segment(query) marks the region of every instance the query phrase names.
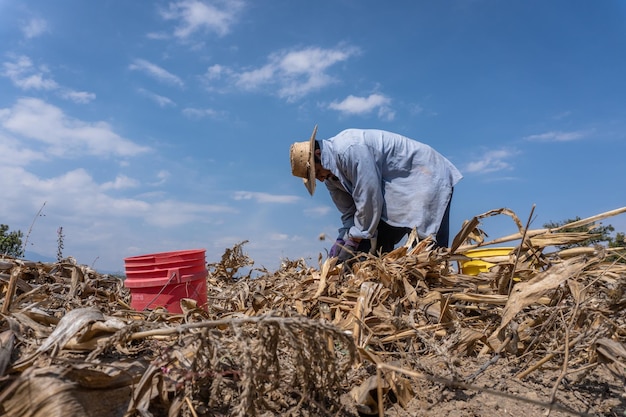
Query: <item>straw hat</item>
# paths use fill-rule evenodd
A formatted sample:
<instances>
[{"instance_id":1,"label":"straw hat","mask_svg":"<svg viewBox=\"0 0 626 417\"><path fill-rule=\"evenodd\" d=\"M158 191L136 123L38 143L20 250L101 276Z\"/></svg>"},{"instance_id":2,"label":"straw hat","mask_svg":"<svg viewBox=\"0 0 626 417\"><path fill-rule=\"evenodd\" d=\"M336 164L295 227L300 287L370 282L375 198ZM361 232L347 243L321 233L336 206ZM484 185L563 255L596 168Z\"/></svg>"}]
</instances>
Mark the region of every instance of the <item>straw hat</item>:
<instances>
[{"instance_id":1,"label":"straw hat","mask_svg":"<svg viewBox=\"0 0 626 417\"><path fill-rule=\"evenodd\" d=\"M310 194L310 196L314 194L316 184L315 167L314 155L315 147L315 139L317 128L316 124L309 141L292 143L290 150L291 169L293 175L302 178L305 186Z\"/></svg>"}]
</instances>

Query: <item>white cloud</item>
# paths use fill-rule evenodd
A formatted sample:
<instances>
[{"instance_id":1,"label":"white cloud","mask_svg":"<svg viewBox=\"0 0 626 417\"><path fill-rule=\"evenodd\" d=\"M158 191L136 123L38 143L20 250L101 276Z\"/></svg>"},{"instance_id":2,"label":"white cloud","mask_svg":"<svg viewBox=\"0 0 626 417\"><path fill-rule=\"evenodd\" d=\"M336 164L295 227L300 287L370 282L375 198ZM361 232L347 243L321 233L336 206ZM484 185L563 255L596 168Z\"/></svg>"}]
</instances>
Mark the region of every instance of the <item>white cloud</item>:
<instances>
[{"instance_id":1,"label":"white cloud","mask_svg":"<svg viewBox=\"0 0 626 417\"><path fill-rule=\"evenodd\" d=\"M226 0L207 2L192 0L170 2L168 10L161 10L161 15L164 19L178 21L178 24L174 31L174 36L180 39L185 39L197 32L213 32L220 36L223 36L229 33L231 26L236 23L239 15L243 8L245 3L239 0Z\"/></svg>"},{"instance_id":2,"label":"white cloud","mask_svg":"<svg viewBox=\"0 0 626 417\"><path fill-rule=\"evenodd\" d=\"M234 192L233 199L238 200L254 200L260 203L274 203L289 204L294 203L300 200L300 197L287 195L276 195L267 193L257 192L242 191Z\"/></svg>"},{"instance_id":3,"label":"white cloud","mask_svg":"<svg viewBox=\"0 0 626 417\"><path fill-rule=\"evenodd\" d=\"M52 194L55 190L59 190L63 189L68 190L68 194L76 194L80 192L79 190L86 190L96 186L92 178L82 167L68 172L60 176L46 179L40 179L32 175L25 183L26 187L35 192L46 194Z\"/></svg>"},{"instance_id":4,"label":"white cloud","mask_svg":"<svg viewBox=\"0 0 626 417\"><path fill-rule=\"evenodd\" d=\"M229 88L232 83L233 85L236 81L235 75L231 69L222 65L216 64L207 68L207 70L199 78L207 91L220 91L224 92L224 90ZM225 85L220 85L219 82L224 79L229 82Z\"/></svg>"},{"instance_id":5,"label":"white cloud","mask_svg":"<svg viewBox=\"0 0 626 417\"><path fill-rule=\"evenodd\" d=\"M55 81L47 77L49 72L47 68L43 66L36 68L30 58L26 56L19 56L14 62L3 62L4 70L1 75L9 78L15 86L24 90L53 90L59 87Z\"/></svg>"},{"instance_id":6,"label":"white cloud","mask_svg":"<svg viewBox=\"0 0 626 417\"><path fill-rule=\"evenodd\" d=\"M277 66L268 64L263 67L248 71L237 74L234 76L237 78L237 82L238 86L244 89L254 89L258 87L263 84L270 82L274 77L277 71Z\"/></svg>"},{"instance_id":7,"label":"white cloud","mask_svg":"<svg viewBox=\"0 0 626 417\"><path fill-rule=\"evenodd\" d=\"M223 66L216 64L217 65L213 65L208 68L205 74L205 78L209 80L217 79L221 78L224 74L226 74L230 73L229 69Z\"/></svg>"},{"instance_id":8,"label":"white cloud","mask_svg":"<svg viewBox=\"0 0 626 417\"><path fill-rule=\"evenodd\" d=\"M389 107L383 106L385 107L380 107L378 111L378 117L383 120L390 121L394 120L395 116L395 111L394 111Z\"/></svg>"},{"instance_id":9,"label":"white cloud","mask_svg":"<svg viewBox=\"0 0 626 417\"><path fill-rule=\"evenodd\" d=\"M290 51L284 51L272 54L268 58L268 63L261 67L237 73L232 71L237 87L247 90L253 90L268 86L277 86L276 90L279 97L293 100L337 82L327 71L335 64L345 61L359 52L357 48L346 46L333 49L327 49L312 47ZM225 73L222 68L219 73Z\"/></svg>"},{"instance_id":10,"label":"white cloud","mask_svg":"<svg viewBox=\"0 0 626 417\"><path fill-rule=\"evenodd\" d=\"M190 108L186 108L181 111L187 117L194 119L201 119L207 117L214 119L218 119L224 117L225 113L212 109L208 108L202 109Z\"/></svg>"},{"instance_id":11,"label":"white cloud","mask_svg":"<svg viewBox=\"0 0 626 417\"><path fill-rule=\"evenodd\" d=\"M543 142L565 142L577 140L582 138L586 136L589 132L579 131L568 132L556 131L552 131L541 134L531 135L524 138L525 140Z\"/></svg>"},{"instance_id":12,"label":"white cloud","mask_svg":"<svg viewBox=\"0 0 626 417\"><path fill-rule=\"evenodd\" d=\"M290 237L288 234L280 233L272 233L269 235L269 239L273 241L286 241L290 239Z\"/></svg>"},{"instance_id":13,"label":"white cloud","mask_svg":"<svg viewBox=\"0 0 626 417\"><path fill-rule=\"evenodd\" d=\"M124 175L118 175L113 182L107 182L103 183L100 187L102 191L113 190L117 190L129 188L134 188L140 185L139 181L131 178Z\"/></svg>"},{"instance_id":14,"label":"white cloud","mask_svg":"<svg viewBox=\"0 0 626 417\"><path fill-rule=\"evenodd\" d=\"M134 222L136 227L141 222L153 227L164 228L196 223L214 223L220 221L216 213L236 213L233 208L223 205L194 204L175 200L164 200L153 203L136 198L114 198L106 192L134 181L120 176L112 183L98 184L84 168L76 169L51 178L41 178L19 167L6 167L0 171L0 181L3 185L3 197L0 201L0 213L14 213L7 221L15 222L18 217L23 225L31 214L23 212L25 207L31 207L34 214L44 201L46 202L46 215L55 222L54 227L62 224L65 230L74 230L78 233L103 235L112 234L112 228L119 228L119 224L127 226ZM46 225L40 224L38 228Z\"/></svg>"},{"instance_id":15,"label":"white cloud","mask_svg":"<svg viewBox=\"0 0 626 417\"><path fill-rule=\"evenodd\" d=\"M51 77L50 72L45 65L35 66L30 58L22 55L14 59L14 61L8 61L3 63L4 70L0 74L10 79L15 86L23 90L32 91L55 91L60 97L74 102L83 104L93 101L97 96L93 93L73 90L60 85Z\"/></svg>"},{"instance_id":16,"label":"white cloud","mask_svg":"<svg viewBox=\"0 0 626 417\"><path fill-rule=\"evenodd\" d=\"M69 90L65 90L61 93L61 97L70 100L74 102L83 104L88 103L96 99L96 95L94 93L84 92Z\"/></svg>"},{"instance_id":17,"label":"white cloud","mask_svg":"<svg viewBox=\"0 0 626 417\"><path fill-rule=\"evenodd\" d=\"M372 94L367 97L358 97L351 95L340 102L335 101L329 104L329 108L333 109L345 114L354 115L362 115L370 113L378 108L379 117L386 120L393 120L395 114L389 106L391 99L381 94Z\"/></svg>"},{"instance_id":18,"label":"white cloud","mask_svg":"<svg viewBox=\"0 0 626 417\"><path fill-rule=\"evenodd\" d=\"M0 126L10 132L28 139L36 140L48 144L47 153L59 156L72 156L86 154L100 156L116 155L121 156L131 156L146 152L150 149L139 145L116 134L106 122L86 122L68 117L61 109L36 98L22 98L11 108L0 109Z\"/></svg>"},{"instance_id":19,"label":"white cloud","mask_svg":"<svg viewBox=\"0 0 626 417\"><path fill-rule=\"evenodd\" d=\"M159 95L150 91L143 89L139 89L138 92L145 96L154 102L160 107L162 108L170 106L172 107L177 106L175 102L167 97Z\"/></svg>"},{"instance_id":20,"label":"white cloud","mask_svg":"<svg viewBox=\"0 0 626 417\"><path fill-rule=\"evenodd\" d=\"M24 146L24 144L12 137L4 135L0 131L0 155L2 155L2 165L4 170L8 166L24 166L36 161L42 161L47 159L44 153L32 150ZM0 112L0 119L2 116L2 112Z\"/></svg>"},{"instance_id":21,"label":"white cloud","mask_svg":"<svg viewBox=\"0 0 626 417\"><path fill-rule=\"evenodd\" d=\"M170 38L171 37L167 34L162 32L153 32L146 34L146 36L148 39L155 40L166 40Z\"/></svg>"},{"instance_id":22,"label":"white cloud","mask_svg":"<svg viewBox=\"0 0 626 417\"><path fill-rule=\"evenodd\" d=\"M150 184L150 185L155 186L163 185L163 184L167 182L171 175L169 171L165 170L160 170L156 175L157 181Z\"/></svg>"},{"instance_id":23,"label":"white cloud","mask_svg":"<svg viewBox=\"0 0 626 417\"><path fill-rule=\"evenodd\" d=\"M25 185L33 175L20 166L4 165L0 171L0 184L2 184L2 197L0 200L0 211L6 219L3 219L3 223L10 223L21 216L25 216L24 212L30 207L34 196L30 188L25 187ZM35 198L40 199L39 195Z\"/></svg>"},{"instance_id":24,"label":"white cloud","mask_svg":"<svg viewBox=\"0 0 626 417\"><path fill-rule=\"evenodd\" d=\"M509 169L513 168L507 160L513 157L518 152L511 150L501 149L487 152L478 160L468 163L465 168L464 171L468 173L488 173Z\"/></svg>"},{"instance_id":25,"label":"white cloud","mask_svg":"<svg viewBox=\"0 0 626 417\"><path fill-rule=\"evenodd\" d=\"M43 73L38 73L24 76L18 79L16 78L12 79L15 85L20 88L26 90L53 90L58 88L58 84L54 80L46 79Z\"/></svg>"},{"instance_id":26,"label":"white cloud","mask_svg":"<svg viewBox=\"0 0 626 417\"><path fill-rule=\"evenodd\" d=\"M184 86L183 81L177 76L171 73L157 65L143 59L135 59L128 69L139 71L144 73L148 75L161 82L180 86Z\"/></svg>"},{"instance_id":27,"label":"white cloud","mask_svg":"<svg viewBox=\"0 0 626 417\"><path fill-rule=\"evenodd\" d=\"M29 21L22 27L22 31L25 37L29 39L36 37L48 31L48 26L47 22L43 19L38 18L34 18Z\"/></svg>"},{"instance_id":28,"label":"white cloud","mask_svg":"<svg viewBox=\"0 0 626 417\"><path fill-rule=\"evenodd\" d=\"M321 217L325 216L332 211L336 211L336 209L334 209L328 206L316 206L318 207L313 207L305 209L304 212L307 215L311 217Z\"/></svg>"},{"instance_id":29,"label":"white cloud","mask_svg":"<svg viewBox=\"0 0 626 417\"><path fill-rule=\"evenodd\" d=\"M189 203L176 200L167 200L165 201L160 201L150 206L150 212L145 214L147 222L156 226L163 227L170 227L199 222L204 223L212 223L210 214L221 213L233 213L237 211L234 208L223 205L213 205Z\"/></svg>"}]
</instances>

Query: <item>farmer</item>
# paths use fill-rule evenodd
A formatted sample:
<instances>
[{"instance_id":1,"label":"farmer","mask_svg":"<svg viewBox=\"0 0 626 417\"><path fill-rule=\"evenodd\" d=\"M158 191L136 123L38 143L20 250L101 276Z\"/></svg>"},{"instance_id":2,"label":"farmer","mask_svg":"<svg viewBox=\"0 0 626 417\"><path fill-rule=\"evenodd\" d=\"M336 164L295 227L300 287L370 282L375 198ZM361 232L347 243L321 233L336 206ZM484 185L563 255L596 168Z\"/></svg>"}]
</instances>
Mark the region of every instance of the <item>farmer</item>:
<instances>
[{"instance_id":1,"label":"farmer","mask_svg":"<svg viewBox=\"0 0 626 417\"><path fill-rule=\"evenodd\" d=\"M335 243L329 252L329 257L337 256L340 263L352 257L358 252L369 252L373 248L376 253L388 253L415 227L420 239L431 236L439 247L447 247L449 236L449 214L454 185L463 177L452 163L429 146L398 134L380 130L346 129L328 140L316 140L317 125L309 140L292 144L290 150L292 174L302 178L309 193L314 195L316 179L325 183L331 197L341 214L342 225Z\"/></svg>"}]
</instances>

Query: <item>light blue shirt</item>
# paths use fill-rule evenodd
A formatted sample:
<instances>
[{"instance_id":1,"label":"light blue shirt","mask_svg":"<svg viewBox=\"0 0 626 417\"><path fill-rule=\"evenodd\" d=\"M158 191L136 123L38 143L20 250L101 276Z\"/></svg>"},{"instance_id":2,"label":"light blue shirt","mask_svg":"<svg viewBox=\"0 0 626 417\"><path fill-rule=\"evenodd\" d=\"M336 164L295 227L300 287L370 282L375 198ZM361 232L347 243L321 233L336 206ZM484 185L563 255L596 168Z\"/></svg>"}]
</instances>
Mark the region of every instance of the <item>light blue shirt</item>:
<instances>
[{"instance_id":1,"label":"light blue shirt","mask_svg":"<svg viewBox=\"0 0 626 417\"><path fill-rule=\"evenodd\" d=\"M451 197L454 185L463 177L454 165L430 146L397 134L380 130L348 129L329 139L319 141L321 153L321 165L332 172L338 179L327 179L325 183L335 204L341 213L342 226L339 230L339 237L351 237L365 239L375 237L379 221L383 220L391 226L416 228L420 238L436 235Z\"/></svg>"}]
</instances>

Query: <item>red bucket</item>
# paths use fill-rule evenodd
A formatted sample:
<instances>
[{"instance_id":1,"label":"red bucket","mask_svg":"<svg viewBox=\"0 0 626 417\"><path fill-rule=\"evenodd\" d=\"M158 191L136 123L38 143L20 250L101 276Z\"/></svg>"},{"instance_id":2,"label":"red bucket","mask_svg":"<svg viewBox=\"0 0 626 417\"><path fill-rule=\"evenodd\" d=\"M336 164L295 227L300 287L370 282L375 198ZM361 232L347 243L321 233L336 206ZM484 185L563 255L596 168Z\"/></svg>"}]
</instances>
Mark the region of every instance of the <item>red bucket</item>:
<instances>
[{"instance_id":1,"label":"red bucket","mask_svg":"<svg viewBox=\"0 0 626 417\"><path fill-rule=\"evenodd\" d=\"M136 310L141 311L158 307L165 307L170 313L181 313L180 302L181 298L190 298L196 300L200 308L206 308L207 298L207 284L206 279L208 274L204 249L196 249L143 255L125 258L125 266L126 278L123 284L131 291L131 307Z\"/></svg>"}]
</instances>

